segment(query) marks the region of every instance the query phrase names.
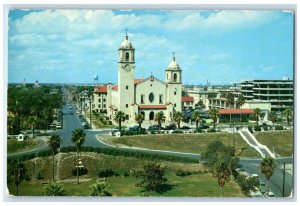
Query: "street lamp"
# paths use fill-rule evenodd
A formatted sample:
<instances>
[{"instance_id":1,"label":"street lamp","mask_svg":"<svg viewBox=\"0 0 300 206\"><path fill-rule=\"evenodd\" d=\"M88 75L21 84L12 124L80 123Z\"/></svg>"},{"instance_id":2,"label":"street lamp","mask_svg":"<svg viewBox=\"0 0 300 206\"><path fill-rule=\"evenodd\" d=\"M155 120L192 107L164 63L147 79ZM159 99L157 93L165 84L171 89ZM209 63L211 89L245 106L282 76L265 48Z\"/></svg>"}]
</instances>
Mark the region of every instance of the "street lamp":
<instances>
[{"instance_id":1,"label":"street lamp","mask_svg":"<svg viewBox=\"0 0 300 206\"><path fill-rule=\"evenodd\" d=\"M77 166L76 164L77 174L77 184L79 184L79 170L80 168L84 168L84 166L81 160L82 159L78 159Z\"/></svg>"}]
</instances>

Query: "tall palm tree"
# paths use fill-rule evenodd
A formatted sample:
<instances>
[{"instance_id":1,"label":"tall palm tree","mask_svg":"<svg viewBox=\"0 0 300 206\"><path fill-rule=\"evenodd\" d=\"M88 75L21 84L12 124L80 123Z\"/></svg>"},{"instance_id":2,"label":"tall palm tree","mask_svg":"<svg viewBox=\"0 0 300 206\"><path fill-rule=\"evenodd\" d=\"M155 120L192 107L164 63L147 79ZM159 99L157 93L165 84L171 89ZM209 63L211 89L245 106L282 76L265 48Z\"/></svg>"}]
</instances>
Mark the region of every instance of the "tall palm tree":
<instances>
[{"instance_id":1,"label":"tall palm tree","mask_svg":"<svg viewBox=\"0 0 300 206\"><path fill-rule=\"evenodd\" d=\"M139 124L139 128L141 131L141 124L142 124L144 120L144 116L142 114L138 114L137 116L136 114L135 121Z\"/></svg>"},{"instance_id":2,"label":"tall palm tree","mask_svg":"<svg viewBox=\"0 0 300 206\"><path fill-rule=\"evenodd\" d=\"M177 123L178 127L179 130L180 128L180 124L183 119L184 121L184 118L182 112L176 112L173 114L173 118L176 123Z\"/></svg>"},{"instance_id":3,"label":"tall palm tree","mask_svg":"<svg viewBox=\"0 0 300 206\"><path fill-rule=\"evenodd\" d=\"M72 142L76 145L77 151L78 163L79 161L79 151L81 146L85 141L85 137L86 135L83 129L79 128L75 129L72 133L72 139L71 137ZM77 184L79 184L79 168L77 164L76 163L77 173Z\"/></svg>"},{"instance_id":4,"label":"tall palm tree","mask_svg":"<svg viewBox=\"0 0 300 206\"><path fill-rule=\"evenodd\" d=\"M164 112L161 111L157 113L156 112L154 120L158 123L159 127L159 129L161 129L161 125L164 121L165 123L166 117L164 113Z\"/></svg>"},{"instance_id":5,"label":"tall palm tree","mask_svg":"<svg viewBox=\"0 0 300 206\"><path fill-rule=\"evenodd\" d=\"M214 126L214 130L216 127L216 123L219 116L219 113L217 109L215 108L213 108L209 110L209 116L212 120L213 118Z\"/></svg>"},{"instance_id":6,"label":"tall palm tree","mask_svg":"<svg viewBox=\"0 0 300 206\"><path fill-rule=\"evenodd\" d=\"M243 95L241 94L238 96L237 103L239 105L240 111L240 124L242 121L242 107L245 103L245 99Z\"/></svg>"},{"instance_id":7,"label":"tall palm tree","mask_svg":"<svg viewBox=\"0 0 300 206\"><path fill-rule=\"evenodd\" d=\"M53 176L52 181L54 182L55 180L55 176L54 178L55 172L54 173L55 169L55 160L54 158L58 151L57 151L60 146L61 140L61 139L58 134L52 134L50 138L48 140L48 146L51 148L52 152L52 157L53 169L52 173L53 171Z\"/></svg>"},{"instance_id":8,"label":"tall palm tree","mask_svg":"<svg viewBox=\"0 0 300 206\"><path fill-rule=\"evenodd\" d=\"M13 160L8 166L8 174L11 176L16 187L16 194L18 197L19 193L19 186L21 182L25 179L26 171L25 166L23 162L19 160Z\"/></svg>"},{"instance_id":9,"label":"tall palm tree","mask_svg":"<svg viewBox=\"0 0 300 206\"><path fill-rule=\"evenodd\" d=\"M234 103L234 97L232 93L228 92L226 95L226 101L229 107L230 113L230 126L232 122L231 121L231 110L232 106Z\"/></svg>"},{"instance_id":10,"label":"tall palm tree","mask_svg":"<svg viewBox=\"0 0 300 206\"><path fill-rule=\"evenodd\" d=\"M196 122L196 129L197 129L199 124L201 121L202 120L201 115L199 111L194 111L192 115L192 119Z\"/></svg>"},{"instance_id":11,"label":"tall palm tree","mask_svg":"<svg viewBox=\"0 0 300 206\"><path fill-rule=\"evenodd\" d=\"M268 182L268 193L269 191L269 181L273 174L275 169L275 164L274 159L270 157L267 157L263 159L261 163L261 172L266 178Z\"/></svg>"},{"instance_id":12,"label":"tall palm tree","mask_svg":"<svg viewBox=\"0 0 300 206\"><path fill-rule=\"evenodd\" d=\"M256 120L256 124L258 127L258 122L261 115L261 110L258 108L254 109L254 110L253 114Z\"/></svg>"},{"instance_id":13,"label":"tall palm tree","mask_svg":"<svg viewBox=\"0 0 300 206\"><path fill-rule=\"evenodd\" d=\"M274 124L277 120L277 116L276 112L272 111L270 114L269 120L270 119L272 122L274 127Z\"/></svg>"},{"instance_id":14,"label":"tall palm tree","mask_svg":"<svg viewBox=\"0 0 300 206\"><path fill-rule=\"evenodd\" d=\"M51 182L51 183L47 185L44 189L46 195L49 196L65 196L66 194L65 190L63 189L62 185L59 184L54 182Z\"/></svg>"},{"instance_id":15,"label":"tall palm tree","mask_svg":"<svg viewBox=\"0 0 300 206\"><path fill-rule=\"evenodd\" d=\"M35 116L29 116L28 119L28 124L31 126L32 130L32 139L34 136L35 127L38 122L38 118Z\"/></svg>"},{"instance_id":16,"label":"tall palm tree","mask_svg":"<svg viewBox=\"0 0 300 206\"><path fill-rule=\"evenodd\" d=\"M125 121L126 116L124 112L120 111L119 111L115 114L114 119L114 121L118 122L119 128L119 132L121 132L121 123Z\"/></svg>"},{"instance_id":17,"label":"tall palm tree","mask_svg":"<svg viewBox=\"0 0 300 206\"><path fill-rule=\"evenodd\" d=\"M288 126L289 126L291 117L292 116L292 112L291 108L287 108L283 111L283 115L285 116Z\"/></svg>"}]
</instances>

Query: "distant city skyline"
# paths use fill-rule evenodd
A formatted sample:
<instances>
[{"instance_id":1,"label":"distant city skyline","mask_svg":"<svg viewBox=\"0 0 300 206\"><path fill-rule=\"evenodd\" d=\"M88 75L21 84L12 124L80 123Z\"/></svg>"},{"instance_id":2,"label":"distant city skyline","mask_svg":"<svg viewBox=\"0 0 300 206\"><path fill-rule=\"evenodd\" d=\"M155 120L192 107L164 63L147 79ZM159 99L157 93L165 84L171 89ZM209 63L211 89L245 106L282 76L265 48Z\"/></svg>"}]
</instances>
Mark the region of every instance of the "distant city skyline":
<instances>
[{"instance_id":1,"label":"distant city skyline","mask_svg":"<svg viewBox=\"0 0 300 206\"><path fill-rule=\"evenodd\" d=\"M118 55L117 51L124 38L126 27L128 31L129 38L136 50L136 78L145 78L152 74L158 78L164 80L166 75L164 71L172 58L172 52L175 52L176 59L183 71L183 84L205 85L208 80L212 84L226 84L243 80L264 79L282 79L284 75L293 79L293 35L294 29L293 20L294 16L293 12L271 11L146 11L74 10L11 10L9 14L8 55L8 83L22 83L24 79L29 83L33 83L37 80L41 83L84 83L91 84L95 82L94 76L99 75L99 82L117 83L117 65Z\"/></svg>"}]
</instances>

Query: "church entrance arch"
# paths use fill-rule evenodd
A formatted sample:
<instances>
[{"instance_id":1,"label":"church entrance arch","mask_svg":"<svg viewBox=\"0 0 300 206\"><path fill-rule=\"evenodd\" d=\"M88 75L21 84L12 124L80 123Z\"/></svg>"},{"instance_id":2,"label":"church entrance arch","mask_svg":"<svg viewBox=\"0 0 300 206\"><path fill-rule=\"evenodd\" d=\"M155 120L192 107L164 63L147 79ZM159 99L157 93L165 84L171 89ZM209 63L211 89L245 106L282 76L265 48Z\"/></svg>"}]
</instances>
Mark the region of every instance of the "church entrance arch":
<instances>
[{"instance_id":1,"label":"church entrance arch","mask_svg":"<svg viewBox=\"0 0 300 206\"><path fill-rule=\"evenodd\" d=\"M149 114L149 120L154 120L154 112L152 110Z\"/></svg>"}]
</instances>

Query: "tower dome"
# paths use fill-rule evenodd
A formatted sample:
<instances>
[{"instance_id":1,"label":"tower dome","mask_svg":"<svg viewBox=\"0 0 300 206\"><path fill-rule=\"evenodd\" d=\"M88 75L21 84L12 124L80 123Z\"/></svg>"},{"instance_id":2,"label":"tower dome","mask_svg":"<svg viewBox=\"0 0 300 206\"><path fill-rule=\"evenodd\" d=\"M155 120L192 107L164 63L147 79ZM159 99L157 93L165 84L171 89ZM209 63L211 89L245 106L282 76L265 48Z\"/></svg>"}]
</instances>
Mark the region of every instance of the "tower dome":
<instances>
[{"instance_id":1,"label":"tower dome","mask_svg":"<svg viewBox=\"0 0 300 206\"><path fill-rule=\"evenodd\" d=\"M128 36L126 32L125 38L122 42L120 48L121 49L132 49L133 47L132 43L128 40Z\"/></svg>"},{"instance_id":2,"label":"tower dome","mask_svg":"<svg viewBox=\"0 0 300 206\"><path fill-rule=\"evenodd\" d=\"M173 56L172 60L169 64L166 70L181 70L179 64L178 65L175 58L175 54L173 51Z\"/></svg>"}]
</instances>

